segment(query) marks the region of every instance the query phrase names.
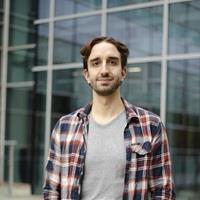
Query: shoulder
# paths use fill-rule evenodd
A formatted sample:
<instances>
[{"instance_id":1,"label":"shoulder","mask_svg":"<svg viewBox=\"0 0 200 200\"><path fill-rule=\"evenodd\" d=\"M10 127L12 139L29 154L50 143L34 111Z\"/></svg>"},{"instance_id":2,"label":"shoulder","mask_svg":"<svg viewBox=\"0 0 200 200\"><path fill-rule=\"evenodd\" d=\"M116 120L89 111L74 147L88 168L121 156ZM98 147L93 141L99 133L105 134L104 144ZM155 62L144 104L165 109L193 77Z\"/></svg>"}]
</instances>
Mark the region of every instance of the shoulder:
<instances>
[{"instance_id":1,"label":"shoulder","mask_svg":"<svg viewBox=\"0 0 200 200\"><path fill-rule=\"evenodd\" d=\"M79 120L79 113L81 112L82 108L79 109L74 111L66 115L62 116L59 120L59 122L60 124L65 123L71 123L71 122Z\"/></svg>"},{"instance_id":2,"label":"shoulder","mask_svg":"<svg viewBox=\"0 0 200 200\"><path fill-rule=\"evenodd\" d=\"M145 123L153 125L158 126L161 122L160 116L151 111L148 110L137 106L133 106L133 108L135 111L139 119L139 120L141 123Z\"/></svg>"},{"instance_id":3,"label":"shoulder","mask_svg":"<svg viewBox=\"0 0 200 200\"><path fill-rule=\"evenodd\" d=\"M89 103L83 107L80 108L68 114L63 116L59 119L59 123L62 124L71 124L78 123L84 119L87 118L88 115L91 109L91 103Z\"/></svg>"},{"instance_id":4,"label":"shoulder","mask_svg":"<svg viewBox=\"0 0 200 200\"><path fill-rule=\"evenodd\" d=\"M66 138L67 137L74 134L77 131L75 131L81 122L82 121L80 117L79 116L80 111L81 113L82 108L75 111L61 117L60 118L55 125L51 134L51 138L54 138L52 139L58 142L56 143L60 143L64 142L63 144L67 141Z\"/></svg>"},{"instance_id":5,"label":"shoulder","mask_svg":"<svg viewBox=\"0 0 200 200\"><path fill-rule=\"evenodd\" d=\"M134 105L127 102L126 101L126 105L128 116L131 116L133 123L135 127L138 127L137 130L141 130L143 131L145 135L151 135L153 136L160 132L164 127L159 115L158 115L151 111ZM139 127L142 129L138 129Z\"/></svg>"},{"instance_id":6,"label":"shoulder","mask_svg":"<svg viewBox=\"0 0 200 200\"><path fill-rule=\"evenodd\" d=\"M66 115L61 116L57 121L55 125L54 124L53 132L56 131L56 132L61 131L61 132L66 129L67 129L67 127L78 124L80 122L79 113L82 109L82 108L79 109L74 111Z\"/></svg>"},{"instance_id":7,"label":"shoulder","mask_svg":"<svg viewBox=\"0 0 200 200\"><path fill-rule=\"evenodd\" d=\"M140 107L134 106L136 110L138 117L139 121L139 125L142 129L143 131L143 135L145 135L149 137L152 142L153 140L153 138L161 138L164 134L165 136L166 130L160 117L160 116L146 109Z\"/></svg>"},{"instance_id":8,"label":"shoulder","mask_svg":"<svg viewBox=\"0 0 200 200\"><path fill-rule=\"evenodd\" d=\"M130 103L125 100L123 100L126 110L128 117L133 118L142 124L151 124L156 126L157 125L161 122L161 120L159 116L159 115L156 114L151 111L138 106L134 105Z\"/></svg>"}]
</instances>

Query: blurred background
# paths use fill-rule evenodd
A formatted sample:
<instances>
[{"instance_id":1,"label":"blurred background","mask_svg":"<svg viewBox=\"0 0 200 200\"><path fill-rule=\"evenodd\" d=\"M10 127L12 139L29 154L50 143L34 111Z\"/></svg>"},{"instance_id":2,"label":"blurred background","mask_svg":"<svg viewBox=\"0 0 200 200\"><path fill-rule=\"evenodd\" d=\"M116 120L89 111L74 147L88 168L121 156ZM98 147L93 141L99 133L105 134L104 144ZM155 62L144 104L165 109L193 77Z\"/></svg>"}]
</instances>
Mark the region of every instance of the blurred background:
<instances>
[{"instance_id":1,"label":"blurred background","mask_svg":"<svg viewBox=\"0 0 200 200\"><path fill-rule=\"evenodd\" d=\"M150 110L160 115L167 129L173 165L173 170L176 187L177 199L181 200L200 199L200 53L200 0L63 0L0 0L0 110L0 187L7 182L29 185L31 194L41 194L44 177L44 171L48 150L50 132L58 119L62 116L86 104L91 96L89 89L82 76L82 65L79 51L81 46L88 40L96 36L103 35L112 36L128 45L130 52L128 63L128 76L122 87L122 95L132 103Z\"/></svg>"}]
</instances>

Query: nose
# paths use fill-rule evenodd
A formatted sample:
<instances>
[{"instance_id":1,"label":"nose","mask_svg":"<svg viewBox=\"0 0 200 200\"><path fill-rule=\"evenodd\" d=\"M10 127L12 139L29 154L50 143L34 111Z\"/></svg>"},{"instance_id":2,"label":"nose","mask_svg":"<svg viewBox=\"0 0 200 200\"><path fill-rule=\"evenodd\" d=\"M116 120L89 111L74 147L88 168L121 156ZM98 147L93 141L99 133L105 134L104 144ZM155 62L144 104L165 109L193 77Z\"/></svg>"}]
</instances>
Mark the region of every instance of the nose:
<instances>
[{"instance_id":1,"label":"nose","mask_svg":"<svg viewBox=\"0 0 200 200\"><path fill-rule=\"evenodd\" d=\"M106 62L103 62L101 68L101 73L102 75L107 74L108 74L108 65L107 67Z\"/></svg>"}]
</instances>

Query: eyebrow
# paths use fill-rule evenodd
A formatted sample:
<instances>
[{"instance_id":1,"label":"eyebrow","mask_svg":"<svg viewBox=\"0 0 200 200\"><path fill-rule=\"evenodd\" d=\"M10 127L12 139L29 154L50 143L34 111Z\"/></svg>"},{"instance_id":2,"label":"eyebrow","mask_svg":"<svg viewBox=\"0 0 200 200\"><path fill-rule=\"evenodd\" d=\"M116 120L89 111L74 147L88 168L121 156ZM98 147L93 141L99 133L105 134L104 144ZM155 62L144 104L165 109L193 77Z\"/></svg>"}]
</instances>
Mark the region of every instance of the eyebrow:
<instances>
[{"instance_id":1,"label":"eyebrow","mask_svg":"<svg viewBox=\"0 0 200 200\"><path fill-rule=\"evenodd\" d=\"M108 59L117 60L119 60L119 57L111 56L109 57L108 58Z\"/></svg>"},{"instance_id":2,"label":"eyebrow","mask_svg":"<svg viewBox=\"0 0 200 200\"><path fill-rule=\"evenodd\" d=\"M109 56L108 59L115 60L120 60L119 57L111 56ZM98 57L94 58L88 61L90 62L94 62L100 59L101 58Z\"/></svg>"},{"instance_id":3,"label":"eyebrow","mask_svg":"<svg viewBox=\"0 0 200 200\"><path fill-rule=\"evenodd\" d=\"M97 57L95 58L94 58L88 61L90 62L94 62L100 59Z\"/></svg>"}]
</instances>

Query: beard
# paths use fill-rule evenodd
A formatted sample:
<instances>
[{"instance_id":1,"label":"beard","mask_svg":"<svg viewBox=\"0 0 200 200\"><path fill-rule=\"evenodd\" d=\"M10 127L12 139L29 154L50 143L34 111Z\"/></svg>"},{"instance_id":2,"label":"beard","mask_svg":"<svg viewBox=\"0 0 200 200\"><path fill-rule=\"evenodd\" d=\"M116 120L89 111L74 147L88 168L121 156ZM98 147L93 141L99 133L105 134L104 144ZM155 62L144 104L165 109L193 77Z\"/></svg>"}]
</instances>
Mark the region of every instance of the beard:
<instances>
[{"instance_id":1,"label":"beard","mask_svg":"<svg viewBox=\"0 0 200 200\"><path fill-rule=\"evenodd\" d=\"M103 96L109 96L111 95L118 89L122 82L120 77L115 78L117 79L112 80L112 82L108 84L103 84L99 83L101 84L98 83L98 79L95 81L91 81L90 85L89 83L90 86L98 95ZM106 78L110 79L110 77L104 77L102 78Z\"/></svg>"}]
</instances>

